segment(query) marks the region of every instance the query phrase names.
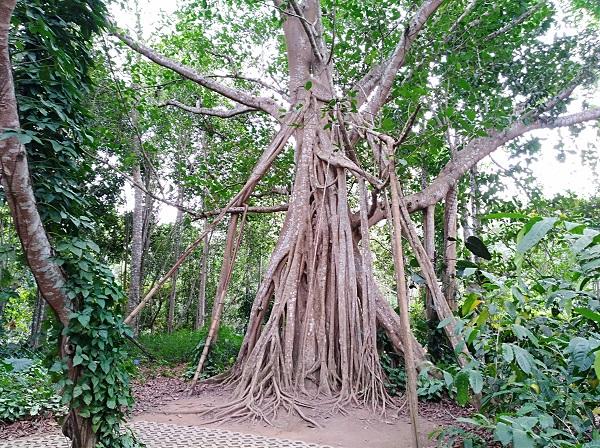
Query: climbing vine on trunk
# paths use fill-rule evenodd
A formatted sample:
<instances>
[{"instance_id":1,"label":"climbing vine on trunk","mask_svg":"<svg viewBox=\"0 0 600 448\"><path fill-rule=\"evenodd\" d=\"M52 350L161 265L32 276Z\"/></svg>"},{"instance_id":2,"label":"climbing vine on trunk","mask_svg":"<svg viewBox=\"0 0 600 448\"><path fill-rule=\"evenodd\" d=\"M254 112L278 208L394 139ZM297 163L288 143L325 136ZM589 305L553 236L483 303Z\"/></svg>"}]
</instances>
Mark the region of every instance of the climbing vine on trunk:
<instances>
[{"instance_id":1,"label":"climbing vine on trunk","mask_svg":"<svg viewBox=\"0 0 600 448\"><path fill-rule=\"evenodd\" d=\"M83 154L83 145L92 145L93 139L86 132L86 112L84 101L91 84L88 74L91 64L92 37L105 26L105 5L100 1L87 2L73 1L51 3L33 0L21 2L7 1L0 3L2 104L0 111L0 127L4 130L0 143L2 185L28 263L42 295L57 316L62 327L59 350L60 360L52 369L62 375L63 402L69 406L69 413L63 424L63 431L72 441L74 448L111 447L133 447L137 444L131 435L120 433L126 409L132 405L123 339L131 332L122 323L120 312L125 302L123 293L117 285L109 268L99 261L100 249L89 237L95 220L93 204L95 200L84 188L92 173L89 162Z\"/></svg>"}]
</instances>

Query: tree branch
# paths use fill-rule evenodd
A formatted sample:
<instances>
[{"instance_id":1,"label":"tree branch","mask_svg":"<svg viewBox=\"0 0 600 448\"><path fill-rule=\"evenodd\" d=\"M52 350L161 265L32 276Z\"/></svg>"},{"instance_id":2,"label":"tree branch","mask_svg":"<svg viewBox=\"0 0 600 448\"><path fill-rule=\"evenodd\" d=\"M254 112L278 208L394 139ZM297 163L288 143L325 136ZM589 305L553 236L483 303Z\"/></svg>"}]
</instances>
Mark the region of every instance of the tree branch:
<instances>
[{"instance_id":1,"label":"tree branch","mask_svg":"<svg viewBox=\"0 0 600 448\"><path fill-rule=\"evenodd\" d=\"M261 97L255 96L247 92L236 89L222 84L201 74L195 70L180 63L172 59L158 53L154 50L136 41L129 36L113 30L112 35L118 38L132 49L146 57L157 64L169 69L192 81L233 101L239 103L248 107L263 111L279 119L279 106L272 98Z\"/></svg>"},{"instance_id":2,"label":"tree branch","mask_svg":"<svg viewBox=\"0 0 600 448\"><path fill-rule=\"evenodd\" d=\"M195 217L194 220L207 218L213 216L217 216L225 210L226 213L233 214L238 214L246 212L249 213L262 213L260 214L273 213L287 211L290 204L281 204L279 205L269 206L265 206L231 207L227 209L216 209L208 211L200 212L195 213Z\"/></svg>"},{"instance_id":3,"label":"tree branch","mask_svg":"<svg viewBox=\"0 0 600 448\"><path fill-rule=\"evenodd\" d=\"M368 102L365 109L365 113L371 117L375 115L385 103L393 85L394 80L399 70L405 62L408 51L429 19L435 12L444 0L426 0L421 6L405 29L402 37L395 49L391 57L383 69L380 84L374 92L373 96Z\"/></svg>"},{"instance_id":4,"label":"tree branch","mask_svg":"<svg viewBox=\"0 0 600 448\"><path fill-rule=\"evenodd\" d=\"M544 0L535 5L524 13L513 20L504 26L485 37L484 41L492 40L501 35L509 31L524 22L539 10L547 2Z\"/></svg>"},{"instance_id":5,"label":"tree branch","mask_svg":"<svg viewBox=\"0 0 600 448\"><path fill-rule=\"evenodd\" d=\"M413 212L434 204L443 199L450 187L467 171L485 157L506 143L528 132L538 129L550 129L572 125L600 119L600 108L596 108L569 115L554 118L542 117L526 125L521 119L508 128L502 131L493 130L488 132L487 136L477 138L473 140L461 151L457 153L455 159L450 161L442 170L438 176L423 191L411 195L406 198L408 210Z\"/></svg>"},{"instance_id":6,"label":"tree branch","mask_svg":"<svg viewBox=\"0 0 600 448\"><path fill-rule=\"evenodd\" d=\"M290 0L290 4L295 13L298 17L303 28L307 36L315 56L319 62L323 62L324 57L318 44L319 41L313 25L305 18L303 13L295 0Z\"/></svg>"},{"instance_id":7,"label":"tree branch","mask_svg":"<svg viewBox=\"0 0 600 448\"><path fill-rule=\"evenodd\" d=\"M168 106L176 107L188 112L196 114L225 118L230 118L241 114L253 112L257 112L258 109L246 106L240 106L230 109L209 108L201 107L198 105L195 107L186 105L176 100L169 100L159 106L161 107Z\"/></svg>"},{"instance_id":8,"label":"tree branch","mask_svg":"<svg viewBox=\"0 0 600 448\"><path fill-rule=\"evenodd\" d=\"M410 195L406 197L406 204L409 212L419 211L442 200L453 185L470 169L485 157L506 143L531 131L539 129L550 129L569 126L600 119L600 107L554 118L550 117L539 117L530 123L525 123L520 119L504 130L489 130L486 136L476 138L467 144L465 148L457 153L455 158L448 162L435 179L425 188L421 191ZM369 225L374 225L386 217L385 211L380 206L369 221Z\"/></svg>"}]
</instances>

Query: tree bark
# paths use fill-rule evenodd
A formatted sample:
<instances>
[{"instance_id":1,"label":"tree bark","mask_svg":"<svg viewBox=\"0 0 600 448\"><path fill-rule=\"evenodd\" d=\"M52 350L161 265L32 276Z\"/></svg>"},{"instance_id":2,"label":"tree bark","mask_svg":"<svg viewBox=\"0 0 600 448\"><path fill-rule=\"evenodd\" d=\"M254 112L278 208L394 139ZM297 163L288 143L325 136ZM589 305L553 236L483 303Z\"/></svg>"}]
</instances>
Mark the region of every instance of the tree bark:
<instances>
[{"instance_id":1,"label":"tree bark","mask_svg":"<svg viewBox=\"0 0 600 448\"><path fill-rule=\"evenodd\" d=\"M172 276L172 284L168 304L168 310L167 329L168 333L172 333L174 329L174 320L177 295L177 284L179 269L176 269ZM183 211L179 208L177 211L176 219L174 224L175 232L174 237L175 241L173 247L174 259L179 258L181 251L181 241L183 229ZM183 204L183 188L180 184L178 194L178 204Z\"/></svg>"},{"instance_id":2,"label":"tree bark","mask_svg":"<svg viewBox=\"0 0 600 448\"><path fill-rule=\"evenodd\" d=\"M200 272L199 285L197 300L196 317L194 326L195 330L198 330L204 326L206 311L206 293L208 269L208 265L210 250L210 235L206 235L204 239L199 271Z\"/></svg>"},{"instance_id":3,"label":"tree bark","mask_svg":"<svg viewBox=\"0 0 600 448\"><path fill-rule=\"evenodd\" d=\"M390 153L390 179L392 224L393 230L392 239L397 296L402 326L402 340L405 348L404 353L405 369L407 378L406 383L407 398L409 405L409 412L412 424L413 446L419 448L418 396L417 391L417 370L412 348L412 334L410 328L408 297L404 265L404 258L402 244L402 226L400 212L400 195L399 184L396 177L393 154ZM433 233L433 224L429 230ZM429 218L433 221L433 215Z\"/></svg>"},{"instance_id":4,"label":"tree bark","mask_svg":"<svg viewBox=\"0 0 600 448\"><path fill-rule=\"evenodd\" d=\"M142 263L144 232L144 198L143 191L137 185L142 185L142 180L140 164L141 152L139 137L136 134L133 138L133 144L136 161L132 170L132 176L136 185L134 187L134 205L132 217L131 258L131 270L127 310L130 314L139 303L140 299L142 276ZM135 337L139 330L139 319L136 318L130 323ZM135 127L137 127L138 118L138 114L135 109L131 115Z\"/></svg>"},{"instance_id":5,"label":"tree bark","mask_svg":"<svg viewBox=\"0 0 600 448\"><path fill-rule=\"evenodd\" d=\"M442 280L444 290L444 294L451 310L455 311L457 307L457 293L456 274L457 252L457 209L458 205L457 194L457 187L455 184L447 193L444 205L444 268Z\"/></svg>"},{"instance_id":6,"label":"tree bark","mask_svg":"<svg viewBox=\"0 0 600 448\"><path fill-rule=\"evenodd\" d=\"M235 259L241 242L243 229L245 222L246 214L244 214L238 231L238 215L232 215L229 225L227 234L222 267L214 303L213 308L211 323L204 346L195 371L189 390L189 395L191 395L202 371L212 345L217 336L221 318L224 308L227 291L233 270Z\"/></svg>"},{"instance_id":7,"label":"tree bark","mask_svg":"<svg viewBox=\"0 0 600 448\"><path fill-rule=\"evenodd\" d=\"M425 251L433 266L435 266L435 206L433 205L427 207L423 212L423 238ZM432 294L429 288L425 288L425 312L427 320L431 322L436 319L436 315L434 307Z\"/></svg>"},{"instance_id":8,"label":"tree bark","mask_svg":"<svg viewBox=\"0 0 600 448\"><path fill-rule=\"evenodd\" d=\"M40 347L41 343L41 330L43 321L45 317L46 311L46 303L38 290L36 294L36 301L34 310L32 318L31 328L29 340L29 345L32 350L36 350ZM1 312L0 314L0 322L1 320Z\"/></svg>"}]
</instances>

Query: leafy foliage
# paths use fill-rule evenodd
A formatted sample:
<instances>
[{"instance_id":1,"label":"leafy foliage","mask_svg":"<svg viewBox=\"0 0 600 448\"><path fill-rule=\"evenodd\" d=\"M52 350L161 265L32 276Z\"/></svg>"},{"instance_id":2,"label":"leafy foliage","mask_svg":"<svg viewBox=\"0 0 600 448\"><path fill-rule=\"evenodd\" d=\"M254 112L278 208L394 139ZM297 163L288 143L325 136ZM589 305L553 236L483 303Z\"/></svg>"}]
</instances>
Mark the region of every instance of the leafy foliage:
<instances>
[{"instance_id":1,"label":"leafy foliage","mask_svg":"<svg viewBox=\"0 0 600 448\"><path fill-rule=\"evenodd\" d=\"M242 335L236 333L230 328L222 325L219 329L218 336L209 353L205 367L203 371L203 376L208 377L222 373L232 367L235 361L243 340ZM206 336L208 333L208 327L204 327L200 332L200 341L193 350L193 355L188 374L192 376L198 362L205 344Z\"/></svg>"},{"instance_id":2,"label":"leafy foliage","mask_svg":"<svg viewBox=\"0 0 600 448\"><path fill-rule=\"evenodd\" d=\"M63 334L69 340L70 356L55 364L51 370L64 374L58 384L62 389L62 401L82 417L90 419L100 447L130 447L135 445L134 438L120 433L120 425L124 419L125 411L132 402L129 389L124 337L128 332L119 316L124 296L114 280L111 270L98 260L100 247L88 238L104 208L86 187L94 186L94 172L85 148L95 141L86 125L88 116L84 101L91 90L90 69L93 62L92 37L106 26L106 7L102 0L83 1L49 2L41 0L18 1L13 17L11 41L15 85L22 129L31 168L33 186L43 222L58 252L57 261L67 275L67 293L71 303L70 322Z\"/></svg>"},{"instance_id":3,"label":"leafy foliage","mask_svg":"<svg viewBox=\"0 0 600 448\"><path fill-rule=\"evenodd\" d=\"M57 249L61 252L61 257L56 260L66 270L68 281L68 295L74 302L80 302L77 307L71 314L69 324L64 333L73 349L71 361L73 366L78 368L78 374L75 379L70 376L66 361L56 362L52 368L53 372L62 372L63 376L57 383L63 390L62 402L77 410L80 416L91 419L93 429L99 440L98 447L130 447L136 445L131 436L121 434L121 424L125 419L125 413L134 403L130 392L129 375L132 366L124 346L124 338L131 335L131 330L122 322L119 312L124 303L125 296L115 281L111 270L96 260L94 253L98 248L93 242L75 239L57 245Z\"/></svg>"},{"instance_id":4,"label":"leafy foliage","mask_svg":"<svg viewBox=\"0 0 600 448\"><path fill-rule=\"evenodd\" d=\"M481 381L470 381L470 390L484 392L483 409L492 419L480 414L469 422L493 431L496 439L505 446L524 447L558 446L563 447L593 446L600 438L597 426L599 378L596 366L600 344L598 329L600 302L588 285L600 277L600 266L595 264L600 256L600 232L590 227L558 219L534 217L517 232L515 254L499 277L481 266L466 277L478 285L477 291L468 294L462 307L462 325L464 335L476 357L472 372L477 371ZM467 402L467 375L463 369L454 377L459 402ZM544 239L552 230L554 238L543 247ZM551 270L554 264L554 276L543 274L543 270ZM567 266L560 271L560 277L556 276L556 267ZM538 263L545 263L541 269Z\"/></svg>"},{"instance_id":5,"label":"leafy foliage","mask_svg":"<svg viewBox=\"0 0 600 448\"><path fill-rule=\"evenodd\" d=\"M0 421L9 422L51 413L57 416L65 415L66 409L61 404L61 398L57 391L56 386L52 384L48 370L42 365L40 361L28 358L6 358L0 361Z\"/></svg>"}]
</instances>

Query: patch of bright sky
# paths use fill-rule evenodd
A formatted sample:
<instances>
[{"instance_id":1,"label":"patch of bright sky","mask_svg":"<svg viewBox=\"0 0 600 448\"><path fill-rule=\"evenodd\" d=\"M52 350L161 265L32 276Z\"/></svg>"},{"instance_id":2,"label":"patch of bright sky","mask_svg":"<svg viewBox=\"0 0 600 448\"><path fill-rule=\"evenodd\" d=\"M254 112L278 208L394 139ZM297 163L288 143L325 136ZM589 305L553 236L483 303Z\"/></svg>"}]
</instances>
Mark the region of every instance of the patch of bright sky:
<instances>
[{"instance_id":1,"label":"patch of bright sky","mask_svg":"<svg viewBox=\"0 0 600 448\"><path fill-rule=\"evenodd\" d=\"M559 130L541 130L527 134L539 138L541 145L540 155L530 166L534 177L547 197L574 191L579 196L589 197L600 194L600 176L596 167L582 162L582 149L595 151L600 158L600 137L597 125L588 125L576 138L567 132ZM165 31L165 18L176 11L180 2L172 0L139 0L143 38L149 41L155 33ZM135 28L135 15L133 11L133 1L129 1L128 10L112 3L111 12L118 25L132 33ZM505 148L501 148L492 154L494 161L506 168L513 164L524 163L524 160L510 158L510 152ZM176 208L162 204L160 214L160 222L174 222L176 214ZM515 195L524 196L517 185L510 177L505 176L507 188L504 194L507 198ZM503 172L489 157L481 162L480 169L489 172ZM126 210L133 210L133 190L128 184L125 190ZM566 155L565 160L559 160L556 145L561 142ZM570 107L570 114L581 109L581 102L576 100L575 107ZM555 32L566 34L577 33L572 29L562 29ZM600 98L600 93L595 97Z\"/></svg>"}]
</instances>

